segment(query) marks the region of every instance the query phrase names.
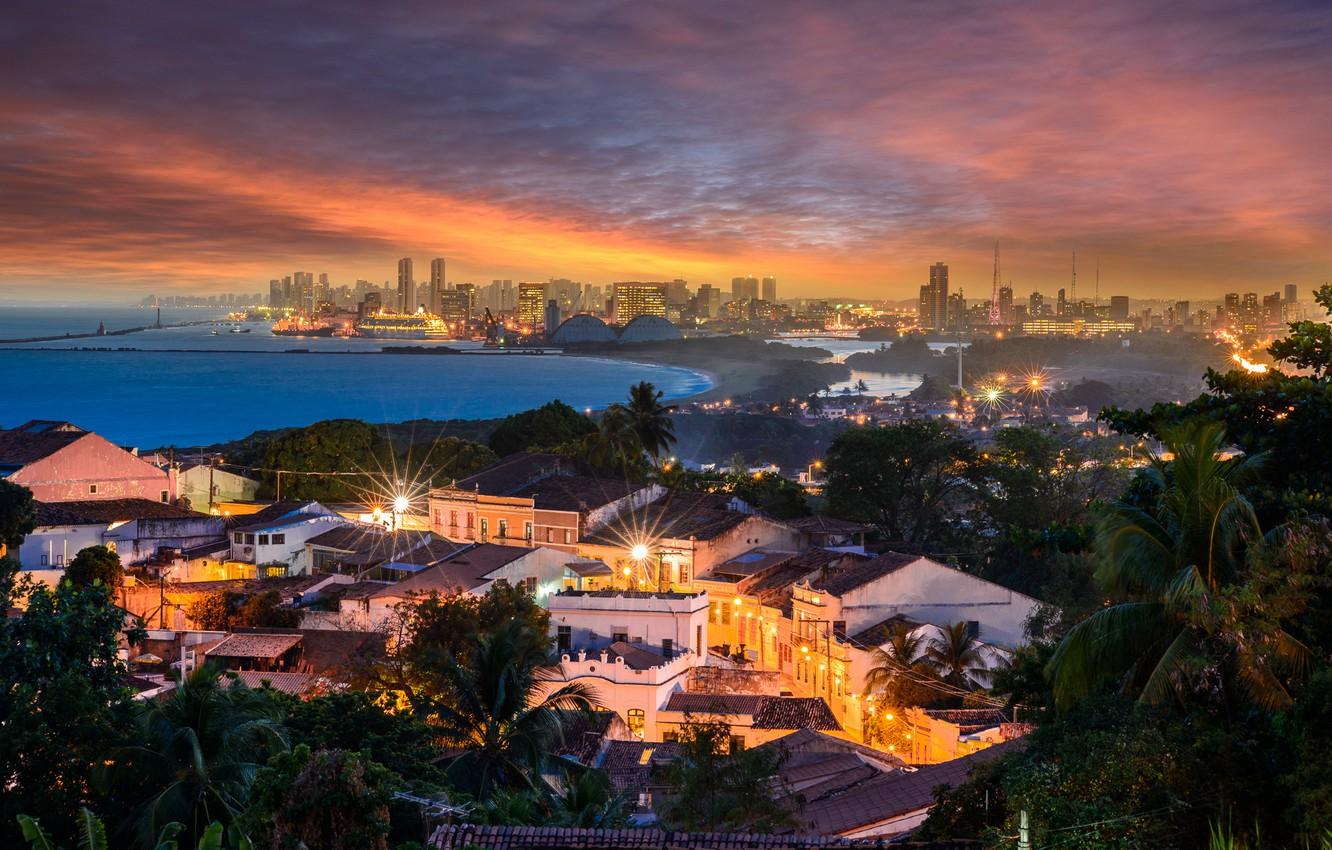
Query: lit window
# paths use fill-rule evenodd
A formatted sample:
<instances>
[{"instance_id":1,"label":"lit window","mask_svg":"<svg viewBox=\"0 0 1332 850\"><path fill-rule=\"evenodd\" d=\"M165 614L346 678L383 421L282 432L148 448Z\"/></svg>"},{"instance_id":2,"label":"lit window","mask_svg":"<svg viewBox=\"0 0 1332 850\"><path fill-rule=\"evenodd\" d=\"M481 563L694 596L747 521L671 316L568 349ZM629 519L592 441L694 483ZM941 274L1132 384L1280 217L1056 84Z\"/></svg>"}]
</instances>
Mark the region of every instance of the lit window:
<instances>
[{"instance_id":1,"label":"lit window","mask_svg":"<svg viewBox=\"0 0 1332 850\"><path fill-rule=\"evenodd\" d=\"M644 737L645 731L645 712L641 709L629 709L627 713L627 724L631 732L640 739Z\"/></svg>"},{"instance_id":2,"label":"lit window","mask_svg":"<svg viewBox=\"0 0 1332 850\"><path fill-rule=\"evenodd\" d=\"M273 534L271 537L271 542L275 545L280 545L285 544L285 534Z\"/></svg>"}]
</instances>

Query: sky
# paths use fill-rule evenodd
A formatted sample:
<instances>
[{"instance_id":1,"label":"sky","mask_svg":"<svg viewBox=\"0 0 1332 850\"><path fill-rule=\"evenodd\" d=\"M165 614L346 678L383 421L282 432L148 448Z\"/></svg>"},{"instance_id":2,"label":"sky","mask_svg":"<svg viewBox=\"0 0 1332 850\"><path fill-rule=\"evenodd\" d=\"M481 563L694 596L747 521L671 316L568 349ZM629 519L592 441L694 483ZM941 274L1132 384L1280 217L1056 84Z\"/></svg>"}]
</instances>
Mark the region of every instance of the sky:
<instances>
[{"instance_id":1,"label":"sky","mask_svg":"<svg viewBox=\"0 0 1332 850\"><path fill-rule=\"evenodd\" d=\"M0 20L0 298L136 299L148 293L267 292L267 280L297 271L328 272L335 283L395 278L397 257L413 255L420 279L434 256L445 256L451 281L568 277L593 283L681 278L727 286L734 275L775 275L781 297L912 298L935 260L951 264L953 286L980 300L989 296L994 242L1001 243L1002 277L1020 294L1065 286L1077 250L1080 294L1090 292L1099 265L1101 296L1212 297L1229 288L1268 292L1293 281L1306 292L1332 276L1332 3L938 2L737 0L347 3L11 0Z\"/></svg>"}]
</instances>

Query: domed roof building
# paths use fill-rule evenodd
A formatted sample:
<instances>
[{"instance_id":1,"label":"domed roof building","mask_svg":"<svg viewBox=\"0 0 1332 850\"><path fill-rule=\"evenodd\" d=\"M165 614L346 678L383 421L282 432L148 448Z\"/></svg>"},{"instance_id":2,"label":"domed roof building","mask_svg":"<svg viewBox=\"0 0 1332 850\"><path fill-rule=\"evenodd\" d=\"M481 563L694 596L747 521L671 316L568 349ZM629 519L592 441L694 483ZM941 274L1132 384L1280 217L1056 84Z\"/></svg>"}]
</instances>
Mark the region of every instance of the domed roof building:
<instances>
[{"instance_id":1,"label":"domed roof building","mask_svg":"<svg viewBox=\"0 0 1332 850\"><path fill-rule=\"evenodd\" d=\"M619 334L619 343L651 342L681 339L683 335L679 328L667 320L658 316L648 315L640 315L629 322Z\"/></svg>"},{"instance_id":2,"label":"domed roof building","mask_svg":"<svg viewBox=\"0 0 1332 850\"><path fill-rule=\"evenodd\" d=\"M616 341L615 331L598 317L586 314L577 314L562 322L550 337L550 344L567 345L583 343L604 343Z\"/></svg>"}]
</instances>

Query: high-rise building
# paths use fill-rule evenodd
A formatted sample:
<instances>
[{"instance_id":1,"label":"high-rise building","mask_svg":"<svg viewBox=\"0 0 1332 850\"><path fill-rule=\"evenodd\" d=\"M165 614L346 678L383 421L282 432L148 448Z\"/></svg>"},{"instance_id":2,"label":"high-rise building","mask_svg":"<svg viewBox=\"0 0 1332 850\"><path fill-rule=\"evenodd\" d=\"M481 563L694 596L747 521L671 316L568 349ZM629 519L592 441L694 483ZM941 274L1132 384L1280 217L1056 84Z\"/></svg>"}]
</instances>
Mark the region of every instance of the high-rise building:
<instances>
[{"instance_id":1,"label":"high-rise building","mask_svg":"<svg viewBox=\"0 0 1332 850\"><path fill-rule=\"evenodd\" d=\"M1181 325L1188 326L1192 324L1190 312L1190 302L1186 300L1182 300L1175 303L1175 312L1176 322Z\"/></svg>"},{"instance_id":2,"label":"high-rise building","mask_svg":"<svg viewBox=\"0 0 1332 850\"><path fill-rule=\"evenodd\" d=\"M1067 312L1067 308L1066 289L1060 288L1057 292L1057 298L1055 315L1059 317L1065 316Z\"/></svg>"},{"instance_id":3,"label":"high-rise building","mask_svg":"<svg viewBox=\"0 0 1332 850\"><path fill-rule=\"evenodd\" d=\"M660 283L632 282L615 282L613 286L613 318L616 323L623 325L640 316L646 315L666 318L665 285Z\"/></svg>"},{"instance_id":4,"label":"high-rise building","mask_svg":"<svg viewBox=\"0 0 1332 850\"><path fill-rule=\"evenodd\" d=\"M546 284L539 282L519 282L517 307L519 324L523 329L532 330L544 323L546 300Z\"/></svg>"},{"instance_id":5,"label":"high-rise building","mask_svg":"<svg viewBox=\"0 0 1332 850\"><path fill-rule=\"evenodd\" d=\"M403 257L398 262L397 290L398 300L398 312L406 314L415 312L416 304L414 303L416 299L415 279L413 273L413 260L409 257Z\"/></svg>"},{"instance_id":6,"label":"high-rise building","mask_svg":"<svg viewBox=\"0 0 1332 850\"><path fill-rule=\"evenodd\" d=\"M1013 292L1011 286L1000 286L998 293L1001 320L1003 324L1008 325L1015 324L1015 319L1013 299Z\"/></svg>"},{"instance_id":7,"label":"high-rise building","mask_svg":"<svg viewBox=\"0 0 1332 850\"><path fill-rule=\"evenodd\" d=\"M1109 311L1109 319L1112 321L1127 321L1129 316L1129 300L1128 296L1117 295L1110 298Z\"/></svg>"},{"instance_id":8,"label":"high-rise building","mask_svg":"<svg viewBox=\"0 0 1332 850\"><path fill-rule=\"evenodd\" d=\"M1241 323L1240 294L1231 292L1224 295L1224 308L1223 313L1225 323L1232 329L1239 330Z\"/></svg>"},{"instance_id":9,"label":"high-rise building","mask_svg":"<svg viewBox=\"0 0 1332 850\"><path fill-rule=\"evenodd\" d=\"M554 334L561 322L561 311L558 300L552 298L547 300L544 313L543 329L547 338Z\"/></svg>"},{"instance_id":10,"label":"high-rise building","mask_svg":"<svg viewBox=\"0 0 1332 850\"><path fill-rule=\"evenodd\" d=\"M690 293L688 287L687 281L680 279L676 279L665 284L666 299L668 307L682 307L688 303L690 299Z\"/></svg>"},{"instance_id":11,"label":"high-rise building","mask_svg":"<svg viewBox=\"0 0 1332 850\"><path fill-rule=\"evenodd\" d=\"M968 324L967 317L967 304L963 291L959 290L949 295L947 313L947 324L949 328L956 330L965 330Z\"/></svg>"},{"instance_id":12,"label":"high-rise building","mask_svg":"<svg viewBox=\"0 0 1332 850\"><path fill-rule=\"evenodd\" d=\"M547 282L546 294L548 298L554 299L558 302L562 313L571 313L582 308L582 287L580 283L567 279L552 279Z\"/></svg>"},{"instance_id":13,"label":"high-rise building","mask_svg":"<svg viewBox=\"0 0 1332 850\"><path fill-rule=\"evenodd\" d=\"M1038 292L1033 292L1029 295L1028 302L1028 315L1032 318L1041 317L1044 313L1044 297L1042 293Z\"/></svg>"},{"instance_id":14,"label":"high-rise building","mask_svg":"<svg viewBox=\"0 0 1332 850\"><path fill-rule=\"evenodd\" d=\"M428 304L428 311L437 316L442 315L442 296L447 287L446 278L446 266L444 258L438 257L431 260L431 269Z\"/></svg>"},{"instance_id":15,"label":"high-rise building","mask_svg":"<svg viewBox=\"0 0 1332 850\"><path fill-rule=\"evenodd\" d=\"M759 282L758 278L750 276L751 277L737 277L732 279L732 301L751 300L756 299L759 294Z\"/></svg>"},{"instance_id":16,"label":"high-rise building","mask_svg":"<svg viewBox=\"0 0 1332 850\"><path fill-rule=\"evenodd\" d=\"M770 276L762 278L762 285L761 293L762 300L772 303L776 303L777 299L777 282L775 277Z\"/></svg>"},{"instance_id":17,"label":"high-rise building","mask_svg":"<svg viewBox=\"0 0 1332 850\"><path fill-rule=\"evenodd\" d=\"M275 309L279 309L285 306L283 302L283 293L281 280L275 279L271 279L268 303L269 307Z\"/></svg>"},{"instance_id":18,"label":"high-rise building","mask_svg":"<svg viewBox=\"0 0 1332 850\"><path fill-rule=\"evenodd\" d=\"M1284 288L1284 300L1288 302L1295 302L1298 300L1297 285L1292 283L1293 284L1286 284Z\"/></svg>"},{"instance_id":19,"label":"high-rise building","mask_svg":"<svg viewBox=\"0 0 1332 850\"><path fill-rule=\"evenodd\" d=\"M1261 324L1261 316L1258 297L1257 293L1244 293L1240 309L1240 332L1244 334L1257 334Z\"/></svg>"},{"instance_id":20,"label":"high-rise building","mask_svg":"<svg viewBox=\"0 0 1332 850\"><path fill-rule=\"evenodd\" d=\"M314 276L312 272L294 272L293 277L292 293L295 301L289 305L301 312L311 315L315 312L315 299Z\"/></svg>"},{"instance_id":21,"label":"high-rise building","mask_svg":"<svg viewBox=\"0 0 1332 850\"><path fill-rule=\"evenodd\" d=\"M695 297L695 314L701 318L715 318L719 314L721 302L721 290L710 284L702 284L698 287Z\"/></svg>"},{"instance_id":22,"label":"high-rise building","mask_svg":"<svg viewBox=\"0 0 1332 850\"><path fill-rule=\"evenodd\" d=\"M1275 328L1283 322L1283 300L1280 292L1274 292L1262 298L1262 323L1269 328Z\"/></svg>"},{"instance_id":23,"label":"high-rise building","mask_svg":"<svg viewBox=\"0 0 1332 850\"><path fill-rule=\"evenodd\" d=\"M948 307L948 266L942 262L937 262L930 267L929 283L921 287L918 305L918 321L921 327L933 330L943 330L947 329Z\"/></svg>"}]
</instances>

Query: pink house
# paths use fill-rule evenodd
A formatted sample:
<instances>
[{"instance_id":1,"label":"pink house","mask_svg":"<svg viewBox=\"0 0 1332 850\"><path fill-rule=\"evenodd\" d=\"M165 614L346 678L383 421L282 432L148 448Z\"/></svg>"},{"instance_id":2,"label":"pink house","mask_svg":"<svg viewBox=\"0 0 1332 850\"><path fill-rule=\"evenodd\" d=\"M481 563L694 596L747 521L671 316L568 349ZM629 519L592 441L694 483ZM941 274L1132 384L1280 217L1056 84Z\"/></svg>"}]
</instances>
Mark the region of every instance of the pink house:
<instances>
[{"instance_id":1,"label":"pink house","mask_svg":"<svg viewBox=\"0 0 1332 850\"><path fill-rule=\"evenodd\" d=\"M0 429L0 477L28 488L39 502L53 502L137 498L170 503L177 495L175 472L155 465L93 433L67 422L34 420L9 430Z\"/></svg>"}]
</instances>

